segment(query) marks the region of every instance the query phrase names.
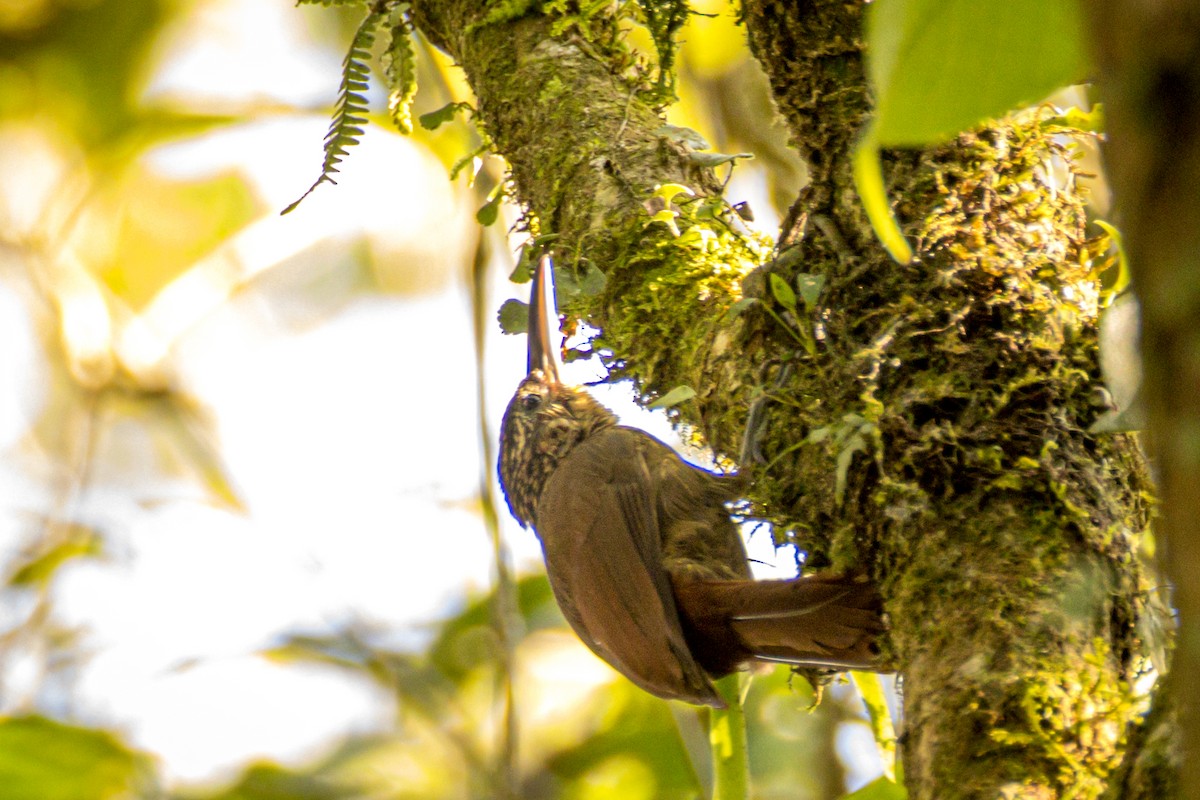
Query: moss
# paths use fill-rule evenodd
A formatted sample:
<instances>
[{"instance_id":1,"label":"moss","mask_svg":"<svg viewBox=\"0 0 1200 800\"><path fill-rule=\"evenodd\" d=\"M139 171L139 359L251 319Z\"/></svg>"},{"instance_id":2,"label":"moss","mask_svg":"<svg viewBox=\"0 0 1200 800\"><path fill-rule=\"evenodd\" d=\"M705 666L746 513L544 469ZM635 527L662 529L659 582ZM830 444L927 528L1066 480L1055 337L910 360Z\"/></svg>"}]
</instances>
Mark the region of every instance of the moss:
<instances>
[{"instance_id":1,"label":"moss","mask_svg":"<svg viewBox=\"0 0 1200 800\"><path fill-rule=\"evenodd\" d=\"M660 123L644 75L621 49L618 24L599 10L561 38L562 22L531 14L451 41L478 95L489 133L512 165L513 183L542 233L554 232L561 263L608 276L602 294L576 297L567 310L604 331L595 343L616 377L634 376L648 397L687 384L700 393L680 409L721 453L736 451L751 407L755 423L747 435L762 459L742 466L754 476L754 511L810 552L810 565L866 568L881 582L892 621L891 653L905 671L906 769L913 797L1056 797L1074 779L1085 797L1119 757L1123 739L1111 735L1111 720L1135 714L1126 684L1140 666L1138 568L1130 553L1147 520L1147 478L1136 443L1127 436L1095 437L1086 431L1096 416L1096 243L1085 238L1083 200L1073 183L1070 144L1045 132L1036 117L1002 123L926 152L887 154L888 187L920 257L906 268L895 265L881 252L852 192L848 153L868 104L858 50L861 4L824 0L798 7L777 0L746 3L752 46L766 60L777 98L814 178L790 215L779 257L762 270L759 244L734 230L711 172L695 167L686 149L655 134ZM675 232L652 219L646 205L663 182L687 185L697 199L676 205ZM797 290L814 275L825 281L812 306L784 307L770 290L772 274ZM461 22L475 13L467 2L415 3L415 13ZM736 315L729 310L743 294L758 303Z\"/></svg>"},{"instance_id":2,"label":"moss","mask_svg":"<svg viewBox=\"0 0 1200 800\"><path fill-rule=\"evenodd\" d=\"M879 255L848 258L817 227L771 270L794 285L802 272L826 278L816 306L794 324L809 326L818 347L810 353L772 321L767 356L792 367L774 372L761 438L764 461L755 471L756 510L808 553L810 566L865 567L881 578L893 621L893 649L905 666L909 723L918 734L907 754L917 787L939 786L939 797L986 796L986 787L1029 784L1017 795L1097 797L1124 744L1124 723L1138 712L1128 681L1142 660L1137 634L1139 575L1130 553L1148 518L1147 477L1136 444L1126 436L1093 437L1086 430L1098 414L1096 346L1098 247L1085 237L1083 199L1073 186L1070 144L1044 134L1036 116L999 125L924 154L892 156L895 192L920 256L915 264L901 268ZM1082 572L1097 592L1068 592ZM939 721L922 727L926 712Z\"/></svg>"}]
</instances>

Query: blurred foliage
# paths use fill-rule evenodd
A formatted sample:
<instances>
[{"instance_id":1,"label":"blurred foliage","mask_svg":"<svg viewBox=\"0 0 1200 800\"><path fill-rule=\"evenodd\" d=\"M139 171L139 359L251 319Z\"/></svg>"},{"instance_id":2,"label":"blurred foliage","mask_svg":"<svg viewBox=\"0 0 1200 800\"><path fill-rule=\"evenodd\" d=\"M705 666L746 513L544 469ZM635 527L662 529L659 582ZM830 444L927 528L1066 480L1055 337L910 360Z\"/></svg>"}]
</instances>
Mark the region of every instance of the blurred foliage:
<instances>
[{"instance_id":1,"label":"blurred foliage","mask_svg":"<svg viewBox=\"0 0 1200 800\"><path fill-rule=\"evenodd\" d=\"M21 716L0 721L0 787L6 800L83 800L95 798L147 797L154 793L153 772L148 758L127 748L113 734L58 723L40 716Z\"/></svg>"},{"instance_id":2,"label":"blurred foliage","mask_svg":"<svg viewBox=\"0 0 1200 800\"><path fill-rule=\"evenodd\" d=\"M57 0L29 0L7 5L0 20L0 117L36 116L50 119L73 133L88 149L109 147L139 125L142 111L135 98L148 52L175 3L165 0L102 0L85 4Z\"/></svg>"},{"instance_id":3,"label":"blurred foliage","mask_svg":"<svg viewBox=\"0 0 1200 800\"><path fill-rule=\"evenodd\" d=\"M695 742L706 712L659 702L597 665L567 631L543 577L525 577L516 584L515 672L518 775L503 776L500 673L504 651L496 632L494 595L477 595L432 631L422 648L398 648L379 627L359 621L316 633L262 630L263 655L276 663L326 670L382 690L396 709L391 729L329 741L325 753L300 766L257 761L218 785L168 786L161 763L127 743L136 724L121 708L102 718L80 714L71 699L99 643L55 616L57 578L79 563L106 569L130 558L122 528L156 506L185 499L242 513L248 504L227 468L213 417L189 390L182 337L205 317L249 292L279 328L299 332L332 316L353 297L413 291L420 279L396 280L396 255L362 238L321 240L299 255L285 249L251 260L278 208L244 166L164 168L161 145L202 142L204 136L290 115L327 114L338 99L336 67L318 109L273 97L147 99L180 29L221 30L206 19L218 0L20 0L0 5L0 295L23 310L35 335L30 358L38 367L24 431L5 444L4 460L30 490L5 500L4 583L0 604L0 799L95 800L168 796L181 800L494 797L508 781L522 798L695 798L706 790L705 750ZM765 184L770 203L782 214L803 180L730 7L704 0L681 33L684 5L668 0L639 6L653 34L644 46L673 54L679 103L670 110L672 122L701 131L722 152L754 151L756 159L737 168L747 188ZM848 775L832 744L839 728L864 726L851 695L842 693L810 715L807 688L778 670L756 678L747 705L756 797L825 799L843 792ZM459 72L416 36L391 54L401 101L419 116L472 101ZM467 113L443 125L417 126L411 139L450 167L461 161L475 184L475 204L502 196L501 169L481 156L485 144ZM292 10L314 42L339 59L362 19L362 6ZM378 137L389 113L360 68L342 86L346 125ZM602 675L564 706L555 681L579 683L571 668ZM108 497L119 511L97 514L87 501ZM595 291L596 275L583 275L578 291ZM389 23L407 34L402 18Z\"/></svg>"}]
</instances>

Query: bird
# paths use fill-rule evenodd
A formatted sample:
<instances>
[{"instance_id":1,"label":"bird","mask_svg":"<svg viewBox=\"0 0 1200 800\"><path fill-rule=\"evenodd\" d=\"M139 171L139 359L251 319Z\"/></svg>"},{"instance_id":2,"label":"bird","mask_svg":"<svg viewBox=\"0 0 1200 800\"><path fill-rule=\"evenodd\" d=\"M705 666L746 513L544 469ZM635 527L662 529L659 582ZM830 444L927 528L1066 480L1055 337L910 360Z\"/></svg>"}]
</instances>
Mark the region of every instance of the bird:
<instances>
[{"instance_id":1,"label":"bird","mask_svg":"<svg viewBox=\"0 0 1200 800\"><path fill-rule=\"evenodd\" d=\"M557 347L550 346L549 319L558 317L547 289L553 263L546 253L535 267L529 308L527 373L508 404L501 427L498 472L508 507L518 522L538 535L553 595L570 627L594 653L641 688L657 697L717 708L726 706L713 681L756 662L775 662L825 670L878 669L878 638L885 629L878 590L864 576L817 574L782 580L753 580L742 538L726 507L746 489L741 476L717 474L686 462L668 445L644 431L619 424L616 415L581 388L561 382Z\"/></svg>"}]
</instances>

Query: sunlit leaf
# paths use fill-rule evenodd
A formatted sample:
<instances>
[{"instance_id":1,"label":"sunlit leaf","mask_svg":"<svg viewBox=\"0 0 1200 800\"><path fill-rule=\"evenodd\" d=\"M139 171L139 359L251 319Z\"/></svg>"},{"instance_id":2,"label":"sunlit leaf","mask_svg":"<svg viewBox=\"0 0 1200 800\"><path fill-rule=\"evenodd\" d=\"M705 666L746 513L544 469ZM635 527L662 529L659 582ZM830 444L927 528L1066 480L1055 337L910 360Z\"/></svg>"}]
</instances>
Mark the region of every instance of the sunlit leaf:
<instances>
[{"instance_id":1,"label":"sunlit leaf","mask_svg":"<svg viewBox=\"0 0 1200 800\"><path fill-rule=\"evenodd\" d=\"M1076 0L878 0L867 7L867 60L876 100L875 140L884 147L921 145L946 138L990 118L1002 116L1013 108L1038 102L1057 89L1082 80L1087 73L1081 7Z\"/></svg>"},{"instance_id":2,"label":"sunlit leaf","mask_svg":"<svg viewBox=\"0 0 1200 800\"><path fill-rule=\"evenodd\" d=\"M1119 229L1106 221L1099 219L1094 219L1095 224L1107 233L1117 251L1117 275L1111 286L1105 286L1105 292L1108 298L1116 297L1130 285L1131 275L1129 267L1127 252L1124 245L1123 237Z\"/></svg>"},{"instance_id":3,"label":"sunlit leaf","mask_svg":"<svg viewBox=\"0 0 1200 800\"><path fill-rule=\"evenodd\" d=\"M283 797L289 800L342 800L349 796L346 788L320 775L303 772L293 772L276 764L255 764L247 769L238 782L230 788L208 795L188 795L189 800L230 800L278 800Z\"/></svg>"},{"instance_id":4,"label":"sunlit leaf","mask_svg":"<svg viewBox=\"0 0 1200 800\"><path fill-rule=\"evenodd\" d=\"M692 800L697 797L697 780L667 704L651 696L627 681L619 681L609 687L603 728L587 739L564 744L561 750L547 759L546 768L566 786L594 787L588 794L571 795L589 798L649 798L653 800Z\"/></svg>"},{"instance_id":5,"label":"sunlit leaf","mask_svg":"<svg viewBox=\"0 0 1200 800\"><path fill-rule=\"evenodd\" d=\"M850 675L859 692L867 711L872 732L883 763L884 775L891 780L896 779L896 737L890 710L883 689L881 676L875 673L852 671Z\"/></svg>"},{"instance_id":6,"label":"sunlit leaf","mask_svg":"<svg viewBox=\"0 0 1200 800\"><path fill-rule=\"evenodd\" d=\"M657 186L654 191L652 196L661 200L663 204L669 206L681 194L691 198L695 195L694 191L685 185L673 183L668 183Z\"/></svg>"},{"instance_id":7,"label":"sunlit leaf","mask_svg":"<svg viewBox=\"0 0 1200 800\"><path fill-rule=\"evenodd\" d=\"M1074 131L1085 131L1099 134L1105 132L1105 121L1104 104L1097 103L1090 108L1086 110L1073 106L1066 109L1058 115L1044 119L1040 123L1040 127L1044 130L1055 131L1059 129Z\"/></svg>"},{"instance_id":8,"label":"sunlit leaf","mask_svg":"<svg viewBox=\"0 0 1200 800\"><path fill-rule=\"evenodd\" d=\"M141 797L152 788L153 778L148 758L128 748L110 732L66 725L38 716L7 718L0 722L0 783L4 800L114 800L125 797Z\"/></svg>"},{"instance_id":9,"label":"sunlit leaf","mask_svg":"<svg viewBox=\"0 0 1200 800\"><path fill-rule=\"evenodd\" d=\"M856 190L873 229L893 259L902 264L908 264L912 259L912 251L891 211L883 179L878 141L874 137L873 129L870 129L856 147L853 158L853 173Z\"/></svg>"},{"instance_id":10,"label":"sunlit leaf","mask_svg":"<svg viewBox=\"0 0 1200 800\"><path fill-rule=\"evenodd\" d=\"M676 219L679 213L665 208L651 215L650 222L659 222L665 224L675 237L680 236L680 231L676 223Z\"/></svg>"},{"instance_id":11,"label":"sunlit leaf","mask_svg":"<svg viewBox=\"0 0 1200 800\"><path fill-rule=\"evenodd\" d=\"M72 524L67 527L62 538L46 549L38 551L20 562L8 580L10 586L23 586L33 584L42 584L51 579L60 567L66 563L77 558L97 556L102 553L103 540L100 534L87 526Z\"/></svg>"},{"instance_id":12,"label":"sunlit leaf","mask_svg":"<svg viewBox=\"0 0 1200 800\"><path fill-rule=\"evenodd\" d=\"M665 394L650 403L648 407L652 409L669 408L696 397L696 391L691 386L681 385L675 387Z\"/></svg>"},{"instance_id":13,"label":"sunlit leaf","mask_svg":"<svg viewBox=\"0 0 1200 800\"><path fill-rule=\"evenodd\" d=\"M769 274L770 282L770 287L773 295L776 301L786 308L793 311L796 309L796 296L793 290L783 278L775 273Z\"/></svg>"},{"instance_id":14,"label":"sunlit leaf","mask_svg":"<svg viewBox=\"0 0 1200 800\"><path fill-rule=\"evenodd\" d=\"M111 291L136 311L147 305L162 289L260 213L261 204L242 175L232 170L203 180L183 180L163 176L141 165L131 170L118 193L92 205L79 230L79 249L87 255L88 265Z\"/></svg>"}]
</instances>

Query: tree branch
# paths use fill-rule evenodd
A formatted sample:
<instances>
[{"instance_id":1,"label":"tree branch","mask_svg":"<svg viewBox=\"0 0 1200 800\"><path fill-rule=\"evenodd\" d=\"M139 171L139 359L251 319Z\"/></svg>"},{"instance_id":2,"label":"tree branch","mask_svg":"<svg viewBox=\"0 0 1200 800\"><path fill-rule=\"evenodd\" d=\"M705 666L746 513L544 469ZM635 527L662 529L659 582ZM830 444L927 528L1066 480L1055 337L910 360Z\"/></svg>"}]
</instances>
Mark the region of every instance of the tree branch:
<instances>
[{"instance_id":1,"label":"tree branch","mask_svg":"<svg viewBox=\"0 0 1200 800\"><path fill-rule=\"evenodd\" d=\"M1097 414L1095 243L1086 239L1084 211L1065 146L1032 116L991 126L930 151L887 154L885 168L896 210L919 254L916 264L898 268L880 249L852 190L850 152L869 107L861 60L861 2L746 0L749 38L813 178L794 207L775 262L746 275L763 257L718 201L716 183L681 144L659 133L660 120L606 10L585 18L483 8L472 0L417 0L414 23L465 68L489 134L509 162L519 198L572 267L596 266L608 276L602 294L575 299L566 309L603 330L597 346L618 375L631 375L651 394L690 384L698 397L682 414L698 422L717 451L733 451L754 401L754 491L755 510L810 553L810 565L867 565L884 586L905 687L904 767L914 798L998 797L1018 785L1026 797L1097 797L1121 755L1127 726L1142 709L1130 683L1142 661L1135 625L1142 612L1136 542L1147 523L1148 479L1134 439L1086 433ZM699 201L654 204L655 186L688 185ZM818 287L802 305L780 303L779 279L797 294ZM741 291L760 302L739 315L726 313ZM667 210L680 235L649 216Z\"/></svg>"},{"instance_id":2,"label":"tree branch","mask_svg":"<svg viewBox=\"0 0 1200 800\"><path fill-rule=\"evenodd\" d=\"M1194 388L1200 385L1200 71L1200 12L1193 3L1178 1L1104 0L1087 4L1100 73L1098 84L1105 102L1110 136L1105 155L1136 291L1142 302L1141 332L1149 441L1157 463L1162 503L1159 533L1165 540L1165 568L1172 581L1180 623L1170 683L1182 730L1182 755L1170 735L1153 735L1146 744L1160 751L1144 761L1160 774L1142 782L1152 787L1169 780L1161 773L1180 765L1179 798L1200 795L1200 690L1194 678L1200 668L1200 494L1200 395Z\"/></svg>"},{"instance_id":3,"label":"tree branch","mask_svg":"<svg viewBox=\"0 0 1200 800\"><path fill-rule=\"evenodd\" d=\"M852 191L850 151L869 110L859 37L863 4L833 1L746 0L745 18L753 51L763 64L798 150L809 160L814 183L801 194L780 243L793 269L826 277L820 312L824 339L819 357L801 363L787 389L796 404L775 404L774 424L815 445L793 449L756 482L756 491L787 504L775 512L800 532L800 541L836 561L846 552L869 550L885 589L905 690L904 770L913 798L999 797L1019 786L1022 797L1097 797L1122 754L1125 731L1144 707L1131 682L1144 658L1134 625L1143 612L1135 545L1147 522L1148 477L1136 442L1125 436L1092 437L1087 431L1098 410L1090 399L1098 383L1094 254L1084 232L1084 205L1072 177L1054 171L1070 154L1031 117L993 125L935 149L887 154L885 170L898 217L917 246L918 261L902 269L883 254Z\"/></svg>"}]
</instances>

